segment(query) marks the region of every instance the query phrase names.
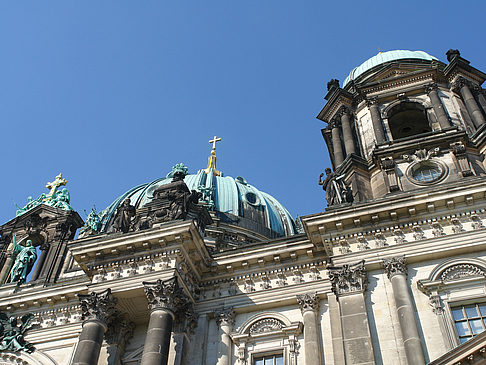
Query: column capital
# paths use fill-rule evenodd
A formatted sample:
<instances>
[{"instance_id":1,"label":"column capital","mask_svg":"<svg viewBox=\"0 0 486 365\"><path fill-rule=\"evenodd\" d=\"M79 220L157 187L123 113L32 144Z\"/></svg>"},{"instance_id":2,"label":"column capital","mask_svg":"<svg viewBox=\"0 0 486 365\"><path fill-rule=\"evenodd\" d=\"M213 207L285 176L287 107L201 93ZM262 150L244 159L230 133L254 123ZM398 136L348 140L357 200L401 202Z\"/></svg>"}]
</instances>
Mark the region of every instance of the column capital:
<instances>
[{"instance_id":1,"label":"column capital","mask_svg":"<svg viewBox=\"0 0 486 365\"><path fill-rule=\"evenodd\" d=\"M339 116L337 115L335 115L331 120L329 124L331 128L332 129L336 128L340 128L341 126L341 121Z\"/></svg>"},{"instance_id":2,"label":"column capital","mask_svg":"<svg viewBox=\"0 0 486 365\"><path fill-rule=\"evenodd\" d=\"M385 271L389 279L396 275L403 275L407 276L407 268L406 261L404 256L399 256L401 257L394 257L386 259L383 259L383 263Z\"/></svg>"},{"instance_id":3,"label":"column capital","mask_svg":"<svg viewBox=\"0 0 486 365\"><path fill-rule=\"evenodd\" d=\"M469 80L468 80L462 76L458 76L452 84L451 82L451 89L453 92L460 93L460 91L464 86L469 87L470 85L470 84Z\"/></svg>"},{"instance_id":4,"label":"column capital","mask_svg":"<svg viewBox=\"0 0 486 365\"><path fill-rule=\"evenodd\" d=\"M438 87L437 83L433 82L434 83L426 84L424 88L427 95L431 93L433 91L438 91Z\"/></svg>"},{"instance_id":5,"label":"column capital","mask_svg":"<svg viewBox=\"0 0 486 365\"><path fill-rule=\"evenodd\" d=\"M219 327L226 325L227 325L231 327L234 325L235 319L235 313L233 309L234 308L223 308L223 309L215 311L214 314L217 323Z\"/></svg>"},{"instance_id":6,"label":"column capital","mask_svg":"<svg viewBox=\"0 0 486 365\"><path fill-rule=\"evenodd\" d=\"M173 317L176 312L188 306L189 299L182 288L179 285L176 277L166 280L158 280L155 282L142 282L148 301L150 310L159 309L165 309L169 311Z\"/></svg>"},{"instance_id":7,"label":"column capital","mask_svg":"<svg viewBox=\"0 0 486 365\"><path fill-rule=\"evenodd\" d=\"M351 114L351 110L349 106L345 105L342 105L338 110L335 115L341 117L345 114L349 115Z\"/></svg>"},{"instance_id":8,"label":"column capital","mask_svg":"<svg viewBox=\"0 0 486 365\"><path fill-rule=\"evenodd\" d=\"M306 312L307 311L312 311L316 312L319 308L319 301L316 293L304 293L306 294L301 294L297 295L297 300L302 313Z\"/></svg>"},{"instance_id":9,"label":"column capital","mask_svg":"<svg viewBox=\"0 0 486 365\"><path fill-rule=\"evenodd\" d=\"M86 321L96 320L102 323L106 326L112 316L116 315L118 312L115 307L117 300L112 294L109 288L105 290L97 293L93 292L89 294L78 294L82 312L82 319Z\"/></svg>"},{"instance_id":10,"label":"column capital","mask_svg":"<svg viewBox=\"0 0 486 365\"><path fill-rule=\"evenodd\" d=\"M370 107L374 105L378 105L378 98L376 97L367 97L369 98L365 98L366 103L368 107Z\"/></svg>"},{"instance_id":11,"label":"column capital","mask_svg":"<svg viewBox=\"0 0 486 365\"><path fill-rule=\"evenodd\" d=\"M332 287L332 290L337 296L345 294L362 292L366 290L367 284L367 274L364 265L365 261L363 260L359 262L351 265L335 266L328 266L327 268Z\"/></svg>"}]
</instances>

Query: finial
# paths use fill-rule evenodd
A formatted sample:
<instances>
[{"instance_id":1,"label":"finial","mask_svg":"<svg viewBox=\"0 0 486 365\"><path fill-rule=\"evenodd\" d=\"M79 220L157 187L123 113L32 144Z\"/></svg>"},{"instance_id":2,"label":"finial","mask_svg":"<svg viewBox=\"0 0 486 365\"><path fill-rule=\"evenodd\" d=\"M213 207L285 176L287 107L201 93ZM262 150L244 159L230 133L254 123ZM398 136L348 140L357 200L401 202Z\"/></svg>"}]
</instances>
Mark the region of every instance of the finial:
<instances>
[{"instance_id":1,"label":"finial","mask_svg":"<svg viewBox=\"0 0 486 365\"><path fill-rule=\"evenodd\" d=\"M209 173L211 170L215 176L221 176L221 172L216 169L216 143L222 140L220 137L214 136L213 140L209 140L209 143L213 145L212 147L211 154L208 159L208 165L206 169L204 170L206 174L210 174Z\"/></svg>"}]
</instances>

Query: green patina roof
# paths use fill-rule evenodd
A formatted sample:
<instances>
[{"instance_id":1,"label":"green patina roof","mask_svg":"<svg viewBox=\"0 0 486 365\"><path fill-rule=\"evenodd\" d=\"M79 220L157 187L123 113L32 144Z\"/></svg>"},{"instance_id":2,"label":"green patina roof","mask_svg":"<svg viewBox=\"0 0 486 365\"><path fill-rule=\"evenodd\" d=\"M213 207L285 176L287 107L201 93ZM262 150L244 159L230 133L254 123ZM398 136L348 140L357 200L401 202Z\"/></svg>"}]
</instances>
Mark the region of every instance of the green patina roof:
<instances>
[{"instance_id":1,"label":"green patina roof","mask_svg":"<svg viewBox=\"0 0 486 365\"><path fill-rule=\"evenodd\" d=\"M374 56L370 58L357 67L353 69L343 83L344 88L348 83L357 79L361 75L377 66L390 62L398 60L412 59L413 60L423 60L427 61L438 60L436 58L423 51L397 50L391 50L393 51L381 52Z\"/></svg>"}]
</instances>

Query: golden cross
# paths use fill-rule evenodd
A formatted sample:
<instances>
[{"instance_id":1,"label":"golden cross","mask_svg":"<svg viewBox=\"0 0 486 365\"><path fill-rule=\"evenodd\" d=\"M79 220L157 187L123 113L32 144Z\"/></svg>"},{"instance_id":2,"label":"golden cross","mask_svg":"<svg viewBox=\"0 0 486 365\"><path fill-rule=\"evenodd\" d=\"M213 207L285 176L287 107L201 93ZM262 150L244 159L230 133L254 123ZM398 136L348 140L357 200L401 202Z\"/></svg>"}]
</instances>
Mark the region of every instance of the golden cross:
<instances>
[{"instance_id":1,"label":"golden cross","mask_svg":"<svg viewBox=\"0 0 486 365\"><path fill-rule=\"evenodd\" d=\"M214 137L213 139L208 142L213 144L212 150L213 149L214 151L216 148L216 142L221 141L221 138L219 138L215 136Z\"/></svg>"},{"instance_id":2,"label":"golden cross","mask_svg":"<svg viewBox=\"0 0 486 365\"><path fill-rule=\"evenodd\" d=\"M49 197L54 197L58 188L58 187L66 185L66 184L68 181L62 178L62 173L60 173L55 179L53 182L49 182L46 184L46 188L49 189L50 189L50 192L46 195Z\"/></svg>"}]
</instances>

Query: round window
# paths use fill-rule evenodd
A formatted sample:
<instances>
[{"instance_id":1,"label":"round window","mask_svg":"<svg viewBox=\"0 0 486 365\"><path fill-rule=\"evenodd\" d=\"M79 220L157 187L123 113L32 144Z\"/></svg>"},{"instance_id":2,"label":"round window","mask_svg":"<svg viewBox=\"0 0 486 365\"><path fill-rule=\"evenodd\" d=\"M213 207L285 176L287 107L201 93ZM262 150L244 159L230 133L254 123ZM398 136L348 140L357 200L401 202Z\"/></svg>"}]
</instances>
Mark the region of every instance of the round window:
<instances>
[{"instance_id":1,"label":"round window","mask_svg":"<svg viewBox=\"0 0 486 365\"><path fill-rule=\"evenodd\" d=\"M249 204L253 205L257 205L259 204L259 200L256 194L252 192L249 192L245 194L245 199Z\"/></svg>"},{"instance_id":2,"label":"round window","mask_svg":"<svg viewBox=\"0 0 486 365\"><path fill-rule=\"evenodd\" d=\"M440 164L430 161L424 161L411 166L409 172L411 177L416 183L423 184L427 184L439 181L444 175L445 170Z\"/></svg>"}]
</instances>

